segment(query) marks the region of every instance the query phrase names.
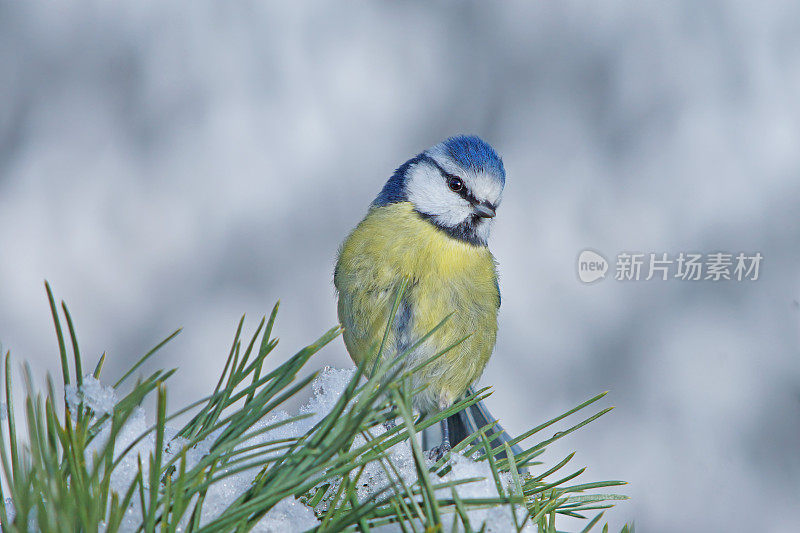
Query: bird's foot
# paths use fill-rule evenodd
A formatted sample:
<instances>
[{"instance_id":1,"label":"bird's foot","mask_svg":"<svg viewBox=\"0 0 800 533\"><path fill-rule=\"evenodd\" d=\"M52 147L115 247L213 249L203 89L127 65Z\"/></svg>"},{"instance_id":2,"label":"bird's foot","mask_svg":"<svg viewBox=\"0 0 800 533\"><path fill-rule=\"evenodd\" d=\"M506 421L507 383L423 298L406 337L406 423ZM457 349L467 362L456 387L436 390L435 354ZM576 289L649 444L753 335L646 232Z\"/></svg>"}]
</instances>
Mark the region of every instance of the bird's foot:
<instances>
[{"instance_id":1,"label":"bird's foot","mask_svg":"<svg viewBox=\"0 0 800 533\"><path fill-rule=\"evenodd\" d=\"M386 431L388 431L396 427L396 423L393 418L389 420L387 420L382 424Z\"/></svg>"},{"instance_id":2,"label":"bird's foot","mask_svg":"<svg viewBox=\"0 0 800 533\"><path fill-rule=\"evenodd\" d=\"M449 441L445 440L439 445L433 448L427 452L428 458L435 463L439 461L443 457L451 452L452 447Z\"/></svg>"}]
</instances>

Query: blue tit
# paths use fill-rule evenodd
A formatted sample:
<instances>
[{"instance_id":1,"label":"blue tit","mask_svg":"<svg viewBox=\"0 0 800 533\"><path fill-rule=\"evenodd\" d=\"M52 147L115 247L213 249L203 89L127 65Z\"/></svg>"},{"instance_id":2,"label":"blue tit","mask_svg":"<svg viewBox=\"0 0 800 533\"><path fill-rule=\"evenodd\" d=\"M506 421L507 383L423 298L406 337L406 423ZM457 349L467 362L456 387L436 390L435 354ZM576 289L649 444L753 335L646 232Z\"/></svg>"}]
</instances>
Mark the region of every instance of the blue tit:
<instances>
[{"instance_id":1,"label":"blue tit","mask_svg":"<svg viewBox=\"0 0 800 533\"><path fill-rule=\"evenodd\" d=\"M498 310L501 302L495 260L487 246L496 212L501 202L506 176L502 160L491 146L477 136L460 135L448 139L417 155L397 168L370 206L365 217L348 236L340 248L334 274L334 283L338 293L338 313L347 350L356 364L366 361L366 370L371 369L383 338L396 295L405 279L407 284L388 334L381 357L391 360L416 344L448 315L452 314L442 327L408 354L401 364L410 369L455 344L454 348L412 375L412 389L425 387L413 397L413 407L423 415L446 409L463 396L482 374L495 346ZM483 405L477 405L469 412L463 412L442 425L442 445L448 448L485 423L493 421Z\"/></svg>"}]
</instances>

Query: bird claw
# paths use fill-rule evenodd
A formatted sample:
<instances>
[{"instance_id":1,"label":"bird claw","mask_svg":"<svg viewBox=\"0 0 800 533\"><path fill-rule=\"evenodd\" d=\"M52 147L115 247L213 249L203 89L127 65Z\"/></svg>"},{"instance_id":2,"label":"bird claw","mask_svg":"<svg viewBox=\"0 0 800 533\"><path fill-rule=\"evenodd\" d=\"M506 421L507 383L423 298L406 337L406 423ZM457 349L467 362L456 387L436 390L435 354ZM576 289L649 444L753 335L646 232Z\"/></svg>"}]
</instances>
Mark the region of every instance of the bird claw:
<instances>
[{"instance_id":1,"label":"bird claw","mask_svg":"<svg viewBox=\"0 0 800 533\"><path fill-rule=\"evenodd\" d=\"M438 462L441 458L450 453L452 449L451 445L449 441L444 441L439 445L433 448L427 452L429 459L434 462Z\"/></svg>"}]
</instances>

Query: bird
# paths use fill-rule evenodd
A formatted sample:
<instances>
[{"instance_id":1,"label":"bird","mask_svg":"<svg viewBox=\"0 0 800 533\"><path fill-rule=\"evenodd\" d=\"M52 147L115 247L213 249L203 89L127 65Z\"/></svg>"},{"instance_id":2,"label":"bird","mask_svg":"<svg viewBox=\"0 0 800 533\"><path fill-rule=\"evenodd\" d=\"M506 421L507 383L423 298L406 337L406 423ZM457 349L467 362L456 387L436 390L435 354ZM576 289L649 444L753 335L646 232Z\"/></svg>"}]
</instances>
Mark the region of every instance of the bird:
<instances>
[{"instance_id":1,"label":"bird","mask_svg":"<svg viewBox=\"0 0 800 533\"><path fill-rule=\"evenodd\" d=\"M474 135L454 135L409 159L394 171L369 207L366 215L339 247L333 280L338 296L337 310L345 345L351 359L369 372L379 354L385 362L406 353L400 364L406 369L416 368L453 344L457 345L411 375L411 390L422 389L412 397L412 406L422 417L445 410L469 393L482 374L494 350L498 326L498 313L501 303L496 261L487 245L507 179L503 161L488 143ZM482 426L496 421L482 401L440 422L441 442L431 451L439 457ZM511 440L506 431L495 425L492 445ZM392 318L391 315L399 289L406 284ZM422 339L448 316L447 320L428 339Z\"/></svg>"}]
</instances>

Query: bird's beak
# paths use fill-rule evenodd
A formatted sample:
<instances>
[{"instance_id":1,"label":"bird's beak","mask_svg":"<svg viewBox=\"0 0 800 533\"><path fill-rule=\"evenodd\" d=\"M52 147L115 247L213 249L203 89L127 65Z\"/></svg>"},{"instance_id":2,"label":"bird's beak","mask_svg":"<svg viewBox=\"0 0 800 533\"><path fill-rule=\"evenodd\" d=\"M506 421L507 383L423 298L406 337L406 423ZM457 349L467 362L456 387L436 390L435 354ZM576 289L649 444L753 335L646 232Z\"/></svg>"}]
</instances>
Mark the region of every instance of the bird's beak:
<instances>
[{"instance_id":1,"label":"bird's beak","mask_svg":"<svg viewBox=\"0 0 800 533\"><path fill-rule=\"evenodd\" d=\"M491 218L495 217L496 213L495 209L491 206L485 203L481 203L483 204L478 204L474 205L475 214L482 218Z\"/></svg>"}]
</instances>

